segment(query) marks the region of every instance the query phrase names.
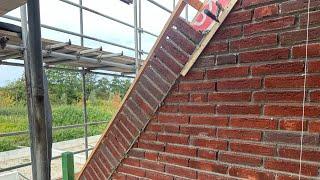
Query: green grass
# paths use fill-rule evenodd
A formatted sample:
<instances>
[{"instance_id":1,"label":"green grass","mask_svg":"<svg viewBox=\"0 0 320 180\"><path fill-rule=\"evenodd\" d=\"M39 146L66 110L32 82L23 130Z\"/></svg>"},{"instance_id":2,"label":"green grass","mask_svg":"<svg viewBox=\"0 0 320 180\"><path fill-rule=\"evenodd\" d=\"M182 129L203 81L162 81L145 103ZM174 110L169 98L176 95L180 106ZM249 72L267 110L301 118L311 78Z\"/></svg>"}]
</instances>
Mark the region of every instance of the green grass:
<instances>
[{"instance_id":1,"label":"green grass","mask_svg":"<svg viewBox=\"0 0 320 180\"><path fill-rule=\"evenodd\" d=\"M6 107L0 107L0 133L12 132L17 131L24 131L28 130L28 126L27 109L25 106L19 105L18 106ZM53 111L53 127L60 126L79 124L83 123L83 113L81 104L77 105L53 105L52 109ZM105 103L88 104L88 122L104 121L108 121L111 119L117 108L110 102ZM19 146L29 146L29 135L21 135L23 136L0 137L0 151L6 151L14 149L19 148ZM62 130L57 130L53 132L53 141L56 142L78 138L83 137L84 133L82 126L81 128L66 129ZM101 134L105 128L108 123L100 125L93 125L89 126L89 136Z\"/></svg>"}]
</instances>

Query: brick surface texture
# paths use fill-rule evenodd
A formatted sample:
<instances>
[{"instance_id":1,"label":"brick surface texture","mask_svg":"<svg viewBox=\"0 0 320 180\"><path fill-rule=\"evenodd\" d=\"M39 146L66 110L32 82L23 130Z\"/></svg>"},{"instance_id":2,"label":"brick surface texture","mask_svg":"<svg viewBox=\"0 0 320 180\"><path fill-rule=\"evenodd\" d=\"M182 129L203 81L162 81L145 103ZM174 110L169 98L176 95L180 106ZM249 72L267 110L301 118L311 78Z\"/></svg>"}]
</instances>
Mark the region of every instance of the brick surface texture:
<instances>
[{"instance_id":1,"label":"brick surface texture","mask_svg":"<svg viewBox=\"0 0 320 180\"><path fill-rule=\"evenodd\" d=\"M83 179L169 179L225 179L292 180L299 179L299 166L301 130L303 129L302 165L301 169L302 179L320 179L320 37L320 0L311 0L309 57L306 91L305 122L301 122L304 78L304 68L307 8L308 0L240 0L185 78L179 76L179 72L194 49L196 43L201 39L200 35L193 31L182 21L176 22L177 28L173 28L168 34L169 40L156 52L155 57L136 84L128 99L90 160L81 177Z\"/></svg>"}]
</instances>

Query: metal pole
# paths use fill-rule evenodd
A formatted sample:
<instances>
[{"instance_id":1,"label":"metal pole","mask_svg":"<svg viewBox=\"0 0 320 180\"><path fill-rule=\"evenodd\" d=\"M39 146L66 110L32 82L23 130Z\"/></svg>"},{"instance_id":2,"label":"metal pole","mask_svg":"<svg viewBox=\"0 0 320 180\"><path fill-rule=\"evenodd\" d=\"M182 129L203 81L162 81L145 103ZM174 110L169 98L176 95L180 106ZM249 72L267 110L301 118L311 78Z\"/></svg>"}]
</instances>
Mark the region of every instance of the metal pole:
<instances>
[{"instance_id":1,"label":"metal pole","mask_svg":"<svg viewBox=\"0 0 320 180\"><path fill-rule=\"evenodd\" d=\"M138 9L137 0L134 0L134 34L135 50L135 57L136 61L135 64L136 70L136 74L138 74L140 66L139 54L138 35L138 14L137 7Z\"/></svg>"},{"instance_id":2,"label":"metal pole","mask_svg":"<svg viewBox=\"0 0 320 180\"><path fill-rule=\"evenodd\" d=\"M188 3L185 8L185 18L187 22L188 20Z\"/></svg>"},{"instance_id":3,"label":"metal pole","mask_svg":"<svg viewBox=\"0 0 320 180\"><path fill-rule=\"evenodd\" d=\"M173 10L171 11L174 11L176 4L175 0L173 0Z\"/></svg>"},{"instance_id":4,"label":"metal pole","mask_svg":"<svg viewBox=\"0 0 320 180\"><path fill-rule=\"evenodd\" d=\"M88 133L87 116L88 118L87 113L87 101L86 84L86 77L85 79L86 74L85 70L83 67L82 76L82 82L83 98L83 109L84 131L85 148L86 149L88 149L88 139L87 137ZM88 152L86 150L85 154L87 160L88 158Z\"/></svg>"},{"instance_id":5,"label":"metal pole","mask_svg":"<svg viewBox=\"0 0 320 180\"><path fill-rule=\"evenodd\" d=\"M141 19L142 13L142 9L141 0L139 0L138 16L139 17L138 20L138 29L142 29L141 28L142 24ZM138 45L139 47L138 48L139 56L138 57L140 61L142 57L142 52L141 54L142 48L142 32L139 30L139 40Z\"/></svg>"},{"instance_id":6,"label":"metal pole","mask_svg":"<svg viewBox=\"0 0 320 180\"><path fill-rule=\"evenodd\" d=\"M83 13L82 4L82 0L79 0L79 2L80 8L79 6L80 12L80 27L81 41L81 45L83 48L84 44L83 31Z\"/></svg>"},{"instance_id":7,"label":"metal pole","mask_svg":"<svg viewBox=\"0 0 320 180\"><path fill-rule=\"evenodd\" d=\"M32 89L32 97L33 111L32 115L34 120L32 125L33 127L35 158L36 168L37 174L35 180L50 180L50 172L49 165L50 161L48 157L48 149L47 130L45 114L44 84L43 83L43 71L42 48L41 38L40 17L39 0L27 0L28 14L28 20L29 34L27 50L30 52L30 56L28 56L30 63L30 73Z\"/></svg>"},{"instance_id":8,"label":"metal pole","mask_svg":"<svg viewBox=\"0 0 320 180\"><path fill-rule=\"evenodd\" d=\"M28 59L29 54L28 53L27 49L25 48L24 51L24 62L25 76L26 90L27 98L28 118L29 124L30 144L30 149L32 168L32 176L34 180L37 176L35 156L34 145L33 124L34 124L33 119L32 101L31 94L32 94L31 89L32 86L30 80L30 65ZM27 47L28 42L27 37L28 39L28 35L27 16L26 5L24 5L20 7L21 22L23 46Z\"/></svg>"},{"instance_id":9,"label":"metal pole","mask_svg":"<svg viewBox=\"0 0 320 180\"><path fill-rule=\"evenodd\" d=\"M84 67L82 73L82 77L83 83L82 81L83 89L83 113L84 131L84 137L85 149L88 149L88 134L87 115L87 109L86 92L86 83L85 76L86 74L85 69ZM81 40L81 44L82 48L84 46L83 31L83 13L82 4L82 0L79 0L80 10L80 34L82 35ZM85 152L86 159L88 159L88 151Z\"/></svg>"}]
</instances>

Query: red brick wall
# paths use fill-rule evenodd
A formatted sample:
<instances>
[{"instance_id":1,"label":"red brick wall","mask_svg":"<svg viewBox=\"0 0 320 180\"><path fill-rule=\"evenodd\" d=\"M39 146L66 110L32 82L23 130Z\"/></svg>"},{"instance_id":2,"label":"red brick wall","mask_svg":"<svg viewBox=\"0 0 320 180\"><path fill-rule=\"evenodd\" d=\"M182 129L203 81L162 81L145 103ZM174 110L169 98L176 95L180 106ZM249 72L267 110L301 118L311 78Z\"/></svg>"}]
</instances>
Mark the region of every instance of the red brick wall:
<instances>
[{"instance_id":1,"label":"red brick wall","mask_svg":"<svg viewBox=\"0 0 320 180\"><path fill-rule=\"evenodd\" d=\"M307 0L240 0L238 4L187 76L179 79L159 110L121 164L113 175L114 179L137 178L141 177L155 179L189 178L194 179L225 179L229 178L262 179L297 179L299 170L300 138L303 91L303 77L304 67L307 9ZM311 0L309 58L304 129L302 165L302 178L307 179L320 179L320 143L319 139L320 125L320 0Z\"/></svg>"}]
</instances>

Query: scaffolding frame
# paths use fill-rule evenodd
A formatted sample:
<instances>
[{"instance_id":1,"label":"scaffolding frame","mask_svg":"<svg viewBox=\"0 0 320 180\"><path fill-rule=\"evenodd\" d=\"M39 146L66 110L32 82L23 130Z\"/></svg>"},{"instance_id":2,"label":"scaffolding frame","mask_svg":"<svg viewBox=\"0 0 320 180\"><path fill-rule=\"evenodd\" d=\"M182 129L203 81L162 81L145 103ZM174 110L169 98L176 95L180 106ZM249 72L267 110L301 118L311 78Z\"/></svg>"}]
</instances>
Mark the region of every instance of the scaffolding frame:
<instances>
[{"instance_id":1,"label":"scaffolding frame","mask_svg":"<svg viewBox=\"0 0 320 180\"><path fill-rule=\"evenodd\" d=\"M43 24L39 24L40 27L51 30L75 36L80 37L81 41L81 47L84 47L84 39L92 40L98 42L136 52L135 53L134 69L136 74L142 64L142 55L149 53L142 50L142 34L144 33L154 37L158 37L157 35L147 30L143 29L141 21L142 12L141 8L142 0L133 0L134 18L134 25L127 23L115 18L82 5L82 0L79 0L79 4L66 0L57 0L78 8L79 8L80 20L79 18L80 28L80 33L75 32L47 25ZM78 151L72 153L76 154L85 152L86 160L88 157L88 152L93 149L88 147L88 126L104 124L108 121L101 121L88 123L86 96L86 75L88 73L115 77L134 78L134 76L129 76L127 72L119 74L108 72L114 70L109 66L121 66L121 68L127 68L129 69L133 66L125 64L118 64L114 62L103 62L102 59L116 57L124 55L122 53L113 53L101 54L102 48L101 47L94 49L85 49L74 54L55 52L56 49L60 50L72 45L70 41L64 43L62 42L49 44L40 52L44 57L48 56L52 56L56 59L52 59L45 64L44 64L43 68L50 69L54 69L64 71L69 71L81 73L82 77L83 109L83 124L70 125L55 127L51 128L56 131L61 129L80 128L84 128L84 139L85 149ZM84 26L83 21L83 12L84 10L131 28L134 29L134 47L129 47L124 45L90 36L84 34L83 29ZM89 67L82 66L82 68L63 68L54 66L55 64L64 63L63 59L73 60L96 61L95 63L101 66ZM25 50L25 47L17 44L7 44L6 48L17 52L7 57L8 58L20 58L24 59L25 57L17 55ZM1 16L4 18L22 23L22 29L25 22L26 14L23 15L23 7L21 7L21 18L19 18L7 15ZM0 168L0 173L32 165L33 172L35 169L32 162L22 164L1 169ZM17 132L1 133L0 137L9 137L13 136L26 135L30 133L29 131L21 131ZM25 63L16 63L4 61L6 58L0 57L0 65L24 67ZM166 12L171 13L173 11L153 0L145 0ZM188 20L188 7L186 7L185 19ZM96 71L94 70L104 68L107 72ZM176 4L176 0L172 0L173 4L172 9L174 9ZM28 2L34 3L39 0L28 0ZM92 57L92 53L100 53L100 54ZM52 157L52 160L62 157L58 156L56 157ZM88 58L86 54L91 54Z\"/></svg>"}]
</instances>

